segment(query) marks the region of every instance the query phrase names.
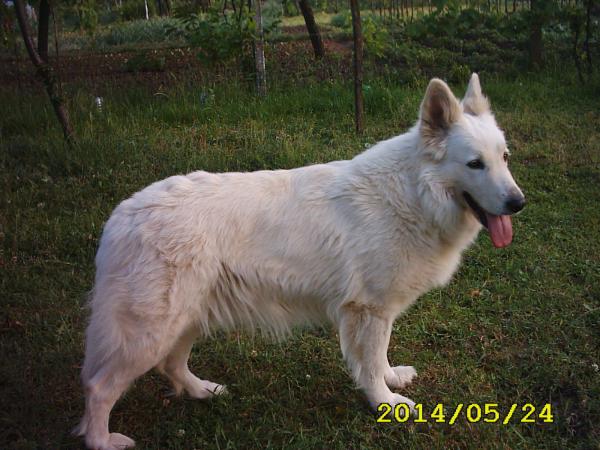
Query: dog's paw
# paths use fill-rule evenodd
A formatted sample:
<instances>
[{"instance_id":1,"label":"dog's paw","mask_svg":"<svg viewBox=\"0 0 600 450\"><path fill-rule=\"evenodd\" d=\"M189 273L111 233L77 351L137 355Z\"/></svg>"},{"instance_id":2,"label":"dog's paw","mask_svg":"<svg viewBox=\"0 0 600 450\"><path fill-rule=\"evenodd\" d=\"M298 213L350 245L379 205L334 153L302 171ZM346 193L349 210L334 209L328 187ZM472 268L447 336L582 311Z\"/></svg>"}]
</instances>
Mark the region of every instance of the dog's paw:
<instances>
[{"instance_id":1,"label":"dog's paw","mask_svg":"<svg viewBox=\"0 0 600 450\"><path fill-rule=\"evenodd\" d=\"M211 382L206 380L202 380L196 379L195 384L186 387L190 396L197 399L207 399L219 395L224 395L228 393L226 386Z\"/></svg>"},{"instance_id":2,"label":"dog's paw","mask_svg":"<svg viewBox=\"0 0 600 450\"><path fill-rule=\"evenodd\" d=\"M412 415L416 415L415 402L408 398L396 393L392 393L385 401L374 402L370 403L374 410L380 412L379 407L383 402L391 406L394 411L396 410L396 406L403 404L407 405L407 409L403 407L399 408L399 414L401 418L407 412Z\"/></svg>"},{"instance_id":3,"label":"dog's paw","mask_svg":"<svg viewBox=\"0 0 600 450\"><path fill-rule=\"evenodd\" d=\"M226 389L228 388L224 385L216 384L216 385L212 390L212 395L216 396L219 395L226 395L230 392Z\"/></svg>"},{"instance_id":4,"label":"dog's paw","mask_svg":"<svg viewBox=\"0 0 600 450\"><path fill-rule=\"evenodd\" d=\"M111 433L109 436L109 448L111 449L120 450L135 447L135 441L128 437L119 433Z\"/></svg>"},{"instance_id":5,"label":"dog's paw","mask_svg":"<svg viewBox=\"0 0 600 450\"><path fill-rule=\"evenodd\" d=\"M391 388L403 388L410 384L417 375L417 373L413 366L398 366L394 367L390 367L384 376L386 384Z\"/></svg>"},{"instance_id":6,"label":"dog's paw","mask_svg":"<svg viewBox=\"0 0 600 450\"><path fill-rule=\"evenodd\" d=\"M90 449L99 450L122 450L134 447L136 443L132 439L126 436L119 433L110 433L107 438L105 434L102 438L90 438L90 436L86 436L86 447Z\"/></svg>"},{"instance_id":7,"label":"dog's paw","mask_svg":"<svg viewBox=\"0 0 600 450\"><path fill-rule=\"evenodd\" d=\"M399 415L403 418L406 413L413 416L417 416L417 412L415 408L415 402L408 398L398 394L394 394L395 396L394 402L392 406L395 408L398 405L403 404L407 405L408 409L402 408L399 409Z\"/></svg>"}]
</instances>

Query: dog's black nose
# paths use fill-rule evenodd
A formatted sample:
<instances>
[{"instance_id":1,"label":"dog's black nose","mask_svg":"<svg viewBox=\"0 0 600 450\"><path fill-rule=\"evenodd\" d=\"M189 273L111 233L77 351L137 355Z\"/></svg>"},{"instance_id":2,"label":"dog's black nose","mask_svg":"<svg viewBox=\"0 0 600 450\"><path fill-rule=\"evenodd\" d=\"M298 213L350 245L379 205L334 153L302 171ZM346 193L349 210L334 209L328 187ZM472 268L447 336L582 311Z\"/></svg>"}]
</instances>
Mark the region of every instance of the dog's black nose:
<instances>
[{"instance_id":1,"label":"dog's black nose","mask_svg":"<svg viewBox=\"0 0 600 450\"><path fill-rule=\"evenodd\" d=\"M525 197L521 195L519 196L515 196L510 198L506 203L506 209L511 213L515 213L521 211L524 207L526 203Z\"/></svg>"}]
</instances>

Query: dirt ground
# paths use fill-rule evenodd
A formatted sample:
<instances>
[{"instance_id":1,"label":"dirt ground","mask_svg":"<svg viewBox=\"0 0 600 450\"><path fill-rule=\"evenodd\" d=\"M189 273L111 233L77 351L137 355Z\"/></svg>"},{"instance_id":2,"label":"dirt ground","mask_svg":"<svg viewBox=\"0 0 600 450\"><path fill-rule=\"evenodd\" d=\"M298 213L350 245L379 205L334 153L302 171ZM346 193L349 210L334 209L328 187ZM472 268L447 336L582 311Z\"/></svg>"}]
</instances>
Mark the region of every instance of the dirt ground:
<instances>
[{"instance_id":1,"label":"dirt ground","mask_svg":"<svg viewBox=\"0 0 600 450\"><path fill-rule=\"evenodd\" d=\"M70 52L51 56L50 61L63 84L99 88L110 85L141 85L157 88L179 81L189 82L224 79L241 76L240 65L234 62L208 67L202 64L197 55L197 50L189 47L151 49L150 48L109 52ZM273 79L283 76L287 78L300 79L308 73L321 79L351 75L352 65L352 42L325 41L326 55L323 61L315 61L310 41L270 42L266 47L266 55L268 75ZM18 57L5 55L0 60L0 85L4 88L41 87L41 82L37 79L33 65L26 56L22 55ZM127 71L127 61L143 52L149 58L164 60L161 69Z\"/></svg>"}]
</instances>

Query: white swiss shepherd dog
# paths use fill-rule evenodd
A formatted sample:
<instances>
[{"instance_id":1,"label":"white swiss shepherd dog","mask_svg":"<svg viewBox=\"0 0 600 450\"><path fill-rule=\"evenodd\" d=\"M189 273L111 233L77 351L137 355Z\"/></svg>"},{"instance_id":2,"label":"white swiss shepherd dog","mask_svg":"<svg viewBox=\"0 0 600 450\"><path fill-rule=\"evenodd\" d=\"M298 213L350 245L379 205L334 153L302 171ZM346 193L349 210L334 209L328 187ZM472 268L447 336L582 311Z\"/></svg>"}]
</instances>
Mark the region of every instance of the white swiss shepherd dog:
<instances>
[{"instance_id":1,"label":"white swiss shepherd dog","mask_svg":"<svg viewBox=\"0 0 600 450\"><path fill-rule=\"evenodd\" d=\"M226 392L225 386L195 377L187 363L194 341L218 330L259 329L277 336L285 335L293 326L330 321L338 332L342 354L355 381L374 409L381 403L415 405L411 400L391 390L405 388L417 374L412 366L392 366L386 357L393 321L424 292L448 282L458 266L462 253L473 241L484 224L495 247L504 247L512 241L511 215L524 207L525 199L507 167L508 147L483 95L477 74L472 74L465 97L459 102L445 82L433 78L427 88L416 125L408 132L375 145L352 159L288 170L213 174L200 171L156 182L119 204L105 226L96 258L95 286L90 299L91 317L86 334L86 348L82 376L86 398L85 415L76 430L89 448L105 450L134 446L134 440L108 429L110 411L133 380L155 367L171 381L177 394L185 391L194 398L203 399Z\"/></svg>"}]
</instances>

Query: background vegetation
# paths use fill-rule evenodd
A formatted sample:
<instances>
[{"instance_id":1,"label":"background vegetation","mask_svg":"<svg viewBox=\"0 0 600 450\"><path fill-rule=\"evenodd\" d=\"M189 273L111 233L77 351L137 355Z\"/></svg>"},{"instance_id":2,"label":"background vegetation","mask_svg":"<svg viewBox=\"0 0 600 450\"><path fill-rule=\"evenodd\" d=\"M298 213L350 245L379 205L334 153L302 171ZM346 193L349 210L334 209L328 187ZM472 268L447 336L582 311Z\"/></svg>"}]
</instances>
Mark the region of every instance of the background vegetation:
<instances>
[{"instance_id":1,"label":"background vegetation","mask_svg":"<svg viewBox=\"0 0 600 450\"><path fill-rule=\"evenodd\" d=\"M16 36L10 10L2 3L4 43L0 56L0 341L0 449L81 448L80 440L69 435L84 409L79 377L86 317L85 298L93 279L93 260L104 221L119 202L153 181L194 170L225 171L287 168L351 157L377 141L402 132L414 123L428 78L443 77L462 95L470 72L477 70L512 150L511 167L530 204L514 221L516 241L504 251L495 250L483 232L449 287L428 293L396 323L388 356L394 364L414 364L420 376L403 394L425 405L426 412L442 402L451 412L458 403L497 403L504 413L513 404L552 405L555 423L469 424L463 417L453 426L432 423L415 425L379 424L346 373L333 329L299 330L283 344L234 332L198 343L190 364L200 376L229 385L231 395L208 402L168 397L169 384L157 374L144 375L118 404L111 418L111 428L136 438L139 448L533 448L597 448L600 438L600 212L600 84L595 63L598 59L598 12L594 8L586 37L586 2L555 2L542 16L543 66L532 64L529 45L532 23L531 8L527 2L399 2L362 4L364 33L367 44L365 82L366 125L363 135L353 133L350 25L345 3L312 2L325 43L325 57L316 61L294 2L264 3L265 16L272 17L266 51L269 95L261 99L254 94L251 63L253 19L237 5L182 2L148 3L150 20L144 20L144 2L64 2L55 11L56 33L52 25L50 60L59 78L78 140L65 144L49 103ZM201 35L212 27L233 38L212 43Z\"/></svg>"}]
</instances>

